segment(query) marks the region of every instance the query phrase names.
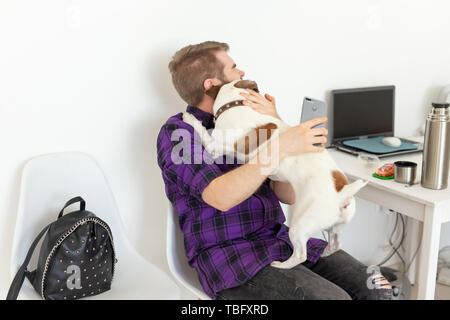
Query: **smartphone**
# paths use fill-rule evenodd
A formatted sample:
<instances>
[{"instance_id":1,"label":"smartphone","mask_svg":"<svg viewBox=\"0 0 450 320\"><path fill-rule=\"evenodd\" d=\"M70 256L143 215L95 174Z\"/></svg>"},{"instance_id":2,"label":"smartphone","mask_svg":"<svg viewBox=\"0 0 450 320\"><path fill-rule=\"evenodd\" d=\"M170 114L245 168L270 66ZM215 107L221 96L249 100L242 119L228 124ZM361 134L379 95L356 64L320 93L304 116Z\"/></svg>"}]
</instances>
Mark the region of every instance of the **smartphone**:
<instances>
[{"instance_id":1,"label":"smartphone","mask_svg":"<svg viewBox=\"0 0 450 320\"><path fill-rule=\"evenodd\" d=\"M301 116L301 123L308 121L315 118L327 117L327 106L325 102L323 101L307 97L305 97L303 101L302 111ZM325 123L323 123L312 127L315 128L325 127ZM321 146L321 144L313 144L316 146Z\"/></svg>"}]
</instances>

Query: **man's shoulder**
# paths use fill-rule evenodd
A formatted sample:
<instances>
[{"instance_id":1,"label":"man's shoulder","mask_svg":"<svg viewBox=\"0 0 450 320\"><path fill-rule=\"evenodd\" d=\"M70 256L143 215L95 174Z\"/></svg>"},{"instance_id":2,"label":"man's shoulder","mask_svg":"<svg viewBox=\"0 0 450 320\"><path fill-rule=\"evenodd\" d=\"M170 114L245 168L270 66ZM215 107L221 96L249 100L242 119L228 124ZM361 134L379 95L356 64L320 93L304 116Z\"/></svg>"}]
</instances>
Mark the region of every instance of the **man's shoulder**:
<instances>
[{"instance_id":1,"label":"man's shoulder","mask_svg":"<svg viewBox=\"0 0 450 320\"><path fill-rule=\"evenodd\" d=\"M187 123L183 121L183 112L180 112L168 118L164 124L162 126L160 132L164 130L172 131L179 128L192 129L193 129L192 126Z\"/></svg>"},{"instance_id":2,"label":"man's shoulder","mask_svg":"<svg viewBox=\"0 0 450 320\"><path fill-rule=\"evenodd\" d=\"M161 126L158 136L158 141L162 140L163 139L169 139L174 130L181 129L186 129L190 131L193 131L193 129L190 125L183 121L182 117L183 113L181 112L180 112L168 118L165 123Z\"/></svg>"},{"instance_id":3,"label":"man's shoulder","mask_svg":"<svg viewBox=\"0 0 450 320\"><path fill-rule=\"evenodd\" d=\"M168 118L162 126L161 129L173 130L180 125L184 123L182 119L182 112L180 112Z\"/></svg>"}]
</instances>

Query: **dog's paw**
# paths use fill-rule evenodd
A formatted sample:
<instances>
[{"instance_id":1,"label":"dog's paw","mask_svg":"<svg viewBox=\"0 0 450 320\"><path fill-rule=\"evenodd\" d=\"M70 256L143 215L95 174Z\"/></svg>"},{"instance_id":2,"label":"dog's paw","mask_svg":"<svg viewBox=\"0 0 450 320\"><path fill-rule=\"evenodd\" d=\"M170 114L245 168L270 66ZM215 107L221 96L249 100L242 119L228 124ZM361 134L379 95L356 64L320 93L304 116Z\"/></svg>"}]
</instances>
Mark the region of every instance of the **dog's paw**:
<instances>
[{"instance_id":1,"label":"dog's paw","mask_svg":"<svg viewBox=\"0 0 450 320\"><path fill-rule=\"evenodd\" d=\"M326 257L331 255L340 250L340 246L335 244L332 247L329 243L327 247L326 247L321 255L321 257Z\"/></svg>"},{"instance_id":2,"label":"dog's paw","mask_svg":"<svg viewBox=\"0 0 450 320\"><path fill-rule=\"evenodd\" d=\"M282 264L282 262L280 261L274 261L270 263L270 266L277 268L281 268Z\"/></svg>"},{"instance_id":3,"label":"dog's paw","mask_svg":"<svg viewBox=\"0 0 450 320\"><path fill-rule=\"evenodd\" d=\"M270 265L273 267L281 269L290 269L306 261L306 257L305 259L299 259L296 257L292 257L287 260L283 262L277 261L273 261Z\"/></svg>"},{"instance_id":4,"label":"dog's paw","mask_svg":"<svg viewBox=\"0 0 450 320\"><path fill-rule=\"evenodd\" d=\"M321 255L321 257L327 257L334 253L334 251L328 247L326 247L326 248Z\"/></svg>"},{"instance_id":5,"label":"dog's paw","mask_svg":"<svg viewBox=\"0 0 450 320\"><path fill-rule=\"evenodd\" d=\"M369 181L367 180L365 181L361 179L358 179L357 181L360 186L360 188L361 188L365 187L368 183Z\"/></svg>"},{"instance_id":6,"label":"dog's paw","mask_svg":"<svg viewBox=\"0 0 450 320\"><path fill-rule=\"evenodd\" d=\"M347 197L344 202L341 208L341 209L345 209L350 205L353 198L354 197Z\"/></svg>"}]
</instances>

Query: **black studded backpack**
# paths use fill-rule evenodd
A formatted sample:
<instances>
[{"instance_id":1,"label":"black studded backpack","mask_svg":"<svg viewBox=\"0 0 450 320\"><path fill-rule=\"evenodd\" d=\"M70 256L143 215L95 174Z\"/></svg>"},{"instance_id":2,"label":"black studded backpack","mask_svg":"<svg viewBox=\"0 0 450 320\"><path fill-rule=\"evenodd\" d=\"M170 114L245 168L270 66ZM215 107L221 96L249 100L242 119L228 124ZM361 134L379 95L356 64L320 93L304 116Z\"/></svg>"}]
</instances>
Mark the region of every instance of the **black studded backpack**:
<instances>
[{"instance_id":1,"label":"black studded backpack","mask_svg":"<svg viewBox=\"0 0 450 320\"><path fill-rule=\"evenodd\" d=\"M111 230L108 225L93 213L85 210L85 201L80 197L75 197L67 202L59 214L57 220L46 226L35 239L30 248L24 262L18 271L11 285L6 300L16 300L25 278L27 277L35 289L44 300L71 300L95 295L110 290L115 268L116 258ZM40 249L37 268L31 272L27 270L28 264L39 241L46 232ZM80 210L63 215L64 209L70 205L80 201Z\"/></svg>"}]
</instances>

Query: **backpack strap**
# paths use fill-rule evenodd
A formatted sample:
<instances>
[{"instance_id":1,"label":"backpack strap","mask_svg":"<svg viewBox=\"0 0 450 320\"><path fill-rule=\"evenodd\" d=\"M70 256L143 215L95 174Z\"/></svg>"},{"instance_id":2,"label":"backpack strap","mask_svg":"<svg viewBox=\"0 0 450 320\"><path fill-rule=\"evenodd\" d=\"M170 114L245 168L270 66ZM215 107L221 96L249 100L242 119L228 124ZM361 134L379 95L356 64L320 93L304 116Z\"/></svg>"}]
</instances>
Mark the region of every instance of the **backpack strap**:
<instances>
[{"instance_id":1,"label":"backpack strap","mask_svg":"<svg viewBox=\"0 0 450 320\"><path fill-rule=\"evenodd\" d=\"M75 203L80 202L80 211L86 210L85 209L85 201L80 195L69 200L64 206L60 212L58 216L58 219L62 217L63 216L63 212L65 208Z\"/></svg>"},{"instance_id":2,"label":"backpack strap","mask_svg":"<svg viewBox=\"0 0 450 320\"><path fill-rule=\"evenodd\" d=\"M26 275L30 281L34 278L35 272L36 271L30 272L27 269L28 264L33 254L35 248L42 237L49 228L54 222L52 222L43 229L35 239L30 247L26 257L22 265L19 269L17 273L12 282L7 295L6 300L17 300L18 295L23 284Z\"/></svg>"}]
</instances>

